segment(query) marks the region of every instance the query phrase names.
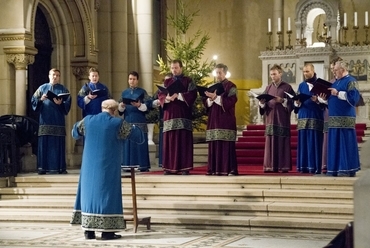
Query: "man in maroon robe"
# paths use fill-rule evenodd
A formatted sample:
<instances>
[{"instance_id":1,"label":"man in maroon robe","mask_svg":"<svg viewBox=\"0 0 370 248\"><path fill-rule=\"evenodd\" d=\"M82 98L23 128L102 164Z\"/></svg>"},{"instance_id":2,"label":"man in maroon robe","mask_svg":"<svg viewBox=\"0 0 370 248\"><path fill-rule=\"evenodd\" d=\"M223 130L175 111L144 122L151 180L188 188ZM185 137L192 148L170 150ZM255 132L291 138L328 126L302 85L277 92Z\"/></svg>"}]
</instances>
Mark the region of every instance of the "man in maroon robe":
<instances>
[{"instance_id":1,"label":"man in maroon robe","mask_svg":"<svg viewBox=\"0 0 370 248\"><path fill-rule=\"evenodd\" d=\"M235 146L236 134L236 128L235 105L237 101L237 90L236 85L227 79L226 78L226 74L228 70L227 66L223 64L217 64L215 69L217 82L223 89L221 94L217 93L217 89L213 92L205 92L206 97L202 97L203 103L206 108L208 116L208 120L206 134L206 140L208 143L208 170L206 175L238 175Z\"/></svg>"},{"instance_id":2,"label":"man in maroon robe","mask_svg":"<svg viewBox=\"0 0 370 248\"><path fill-rule=\"evenodd\" d=\"M287 172L292 169L291 155L290 122L291 113L293 109L293 100L286 98L285 92L293 95L295 94L290 84L282 81L282 74L283 70L280 66L275 64L270 70L270 75L272 82L265 88L264 95L265 93L276 97L266 103L266 99L261 99L259 103L260 114L264 115L265 123L265 142L264 161L263 166L264 172Z\"/></svg>"},{"instance_id":3,"label":"man in maroon robe","mask_svg":"<svg viewBox=\"0 0 370 248\"><path fill-rule=\"evenodd\" d=\"M192 106L196 99L197 95L196 86L191 78L183 75L182 72L182 62L179 60L173 60L171 63L171 70L173 77L165 80L164 85L168 90L173 83L182 86L180 87L176 87L175 92L167 92L163 91L159 92L159 97L160 104L163 109L163 149L162 166L165 174L174 174L181 173L184 175L189 175L189 170L193 170L193 144L192 121Z\"/></svg>"}]
</instances>

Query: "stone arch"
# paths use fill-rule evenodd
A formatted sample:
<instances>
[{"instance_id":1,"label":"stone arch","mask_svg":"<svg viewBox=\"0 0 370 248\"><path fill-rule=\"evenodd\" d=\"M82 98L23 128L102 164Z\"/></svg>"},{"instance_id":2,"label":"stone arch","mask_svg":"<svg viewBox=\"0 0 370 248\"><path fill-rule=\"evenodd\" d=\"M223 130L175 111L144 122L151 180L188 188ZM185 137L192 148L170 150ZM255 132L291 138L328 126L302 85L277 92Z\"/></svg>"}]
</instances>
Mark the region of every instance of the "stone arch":
<instances>
[{"instance_id":1,"label":"stone arch","mask_svg":"<svg viewBox=\"0 0 370 248\"><path fill-rule=\"evenodd\" d=\"M37 8L41 9L47 21L50 30L51 42L52 46L51 61L50 65L61 70L61 83L67 87L74 100L80 87L80 83L75 72L76 67L81 68L88 68L89 66L97 64L97 50L95 40L96 26L92 21L94 13L97 9L97 6L89 6L93 2L89 0L80 0L76 1L64 0L55 1L45 0L34 1L32 8L31 27L32 42L35 42L34 29L34 24ZM69 113L66 118L66 130L71 130L73 124L80 118L81 114L74 102ZM67 134L66 139L66 150L68 154L72 154L74 149L75 142ZM85 74L87 70L79 70ZM78 75L80 79L82 75Z\"/></svg>"},{"instance_id":2,"label":"stone arch","mask_svg":"<svg viewBox=\"0 0 370 248\"><path fill-rule=\"evenodd\" d=\"M337 40L336 27L337 29L337 21L338 23L337 17L339 9L339 5L338 1L334 0L301 0L296 4L295 22L296 28L302 38L302 34L307 40L307 44L312 44L312 35L314 32L313 22L316 16L325 13L326 17L326 23L330 28L330 32L332 36L332 41Z\"/></svg>"}]
</instances>

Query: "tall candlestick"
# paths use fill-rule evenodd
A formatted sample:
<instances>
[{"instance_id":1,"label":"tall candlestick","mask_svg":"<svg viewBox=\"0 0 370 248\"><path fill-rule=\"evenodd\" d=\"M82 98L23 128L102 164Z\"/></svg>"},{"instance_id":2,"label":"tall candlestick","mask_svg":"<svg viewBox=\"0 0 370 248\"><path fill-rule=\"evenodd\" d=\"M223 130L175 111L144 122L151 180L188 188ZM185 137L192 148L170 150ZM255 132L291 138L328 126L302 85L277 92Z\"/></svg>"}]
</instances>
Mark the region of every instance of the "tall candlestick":
<instances>
[{"instance_id":1,"label":"tall candlestick","mask_svg":"<svg viewBox=\"0 0 370 248\"><path fill-rule=\"evenodd\" d=\"M344 19L343 26L346 27L347 27L347 15L345 12L344 14L343 21Z\"/></svg>"},{"instance_id":2,"label":"tall candlestick","mask_svg":"<svg viewBox=\"0 0 370 248\"><path fill-rule=\"evenodd\" d=\"M281 18L278 18L278 32L281 32Z\"/></svg>"},{"instance_id":3,"label":"tall candlestick","mask_svg":"<svg viewBox=\"0 0 370 248\"><path fill-rule=\"evenodd\" d=\"M357 26L357 12L354 12L354 26L358 27Z\"/></svg>"},{"instance_id":4,"label":"tall candlestick","mask_svg":"<svg viewBox=\"0 0 370 248\"><path fill-rule=\"evenodd\" d=\"M289 16L288 19L288 31L291 31L291 21Z\"/></svg>"},{"instance_id":5,"label":"tall candlestick","mask_svg":"<svg viewBox=\"0 0 370 248\"><path fill-rule=\"evenodd\" d=\"M368 26L368 11L365 11L365 26Z\"/></svg>"},{"instance_id":6,"label":"tall candlestick","mask_svg":"<svg viewBox=\"0 0 370 248\"><path fill-rule=\"evenodd\" d=\"M268 18L268 32L271 32L271 20L272 19Z\"/></svg>"}]
</instances>

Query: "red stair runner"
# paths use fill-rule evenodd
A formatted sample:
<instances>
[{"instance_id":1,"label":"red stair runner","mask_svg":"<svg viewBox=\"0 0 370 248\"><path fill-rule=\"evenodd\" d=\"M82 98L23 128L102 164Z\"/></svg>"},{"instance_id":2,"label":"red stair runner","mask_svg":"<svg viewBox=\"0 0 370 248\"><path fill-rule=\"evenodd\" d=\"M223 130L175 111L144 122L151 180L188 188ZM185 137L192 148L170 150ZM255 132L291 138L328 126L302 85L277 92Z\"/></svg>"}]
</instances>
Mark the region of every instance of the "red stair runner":
<instances>
[{"instance_id":1,"label":"red stair runner","mask_svg":"<svg viewBox=\"0 0 370 248\"><path fill-rule=\"evenodd\" d=\"M261 166L262 171L264 153L265 139L264 135L265 129L265 125L248 125L246 129L242 131L242 136L238 137L236 144L236 153L238 166ZM297 150L298 132L296 129L296 124L291 125L291 137L292 159L292 165L296 167L297 154ZM367 128L365 123L357 123L356 126L356 130L357 140L360 144L363 141L364 132Z\"/></svg>"}]
</instances>

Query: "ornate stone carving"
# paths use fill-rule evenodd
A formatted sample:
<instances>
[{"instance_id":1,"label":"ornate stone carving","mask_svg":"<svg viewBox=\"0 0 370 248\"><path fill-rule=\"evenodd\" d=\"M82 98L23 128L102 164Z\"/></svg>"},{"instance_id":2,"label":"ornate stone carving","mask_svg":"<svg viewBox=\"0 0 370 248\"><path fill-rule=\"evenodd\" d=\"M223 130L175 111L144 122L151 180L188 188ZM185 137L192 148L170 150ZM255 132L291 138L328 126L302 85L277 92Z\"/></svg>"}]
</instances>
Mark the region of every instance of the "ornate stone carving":
<instances>
[{"instance_id":1,"label":"ornate stone carving","mask_svg":"<svg viewBox=\"0 0 370 248\"><path fill-rule=\"evenodd\" d=\"M33 64L34 62L34 55L26 54L7 54L6 56L8 64L9 63L15 64L14 65L16 70L25 70L28 64Z\"/></svg>"},{"instance_id":2,"label":"ornate stone carving","mask_svg":"<svg viewBox=\"0 0 370 248\"><path fill-rule=\"evenodd\" d=\"M6 58L8 63L14 64L16 70L25 70L28 64L33 64L34 62L34 55L38 52L36 48L32 47L18 46L13 46L9 47L5 47L3 48L5 55L6 53Z\"/></svg>"},{"instance_id":3,"label":"ornate stone carving","mask_svg":"<svg viewBox=\"0 0 370 248\"><path fill-rule=\"evenodd\" d=\"M26 33L27 34L21 33L23 34L0 34L0 42L5 41L20 41L18 40L25 41L32 41L32 36L30 34Z\"/></svg>"},{"instance_id":4,"label":"ornate stone carving","mask_svg":"<svg viewBox=\"0 0 370 248\"><path fill-rule=\"evenodd\" d=\"M96 11L98 11L100 7L100 0L95 0L94 5L95 12Z\"/></svg>"},{"instance_id":5,"label":"ornate stone carving","mask_svg":"<svg viewBox=\"0 0 370 248\"><path fill-rule=\"evenodd\" d=\"M300 13L300 17L301 23L305 23L307 19L307 16L310 10L317 8L323 9L327 17L327 20L330 20L335 16L330 7L326 4L320 1L309 1L308 3L303 6Z\"/></svg>"},{"instance_id":6,"label":"ornate stone carving","mask_svg":"<svg viewBox=\"0 0 370 248\"><path fill-rule=\"evenodd\" d=\"M91 67L83 66L73 66L72 68L72 72L76 77L79 80L88 79L88 75L89 69Z\"/></svg>"}]
</instances>

